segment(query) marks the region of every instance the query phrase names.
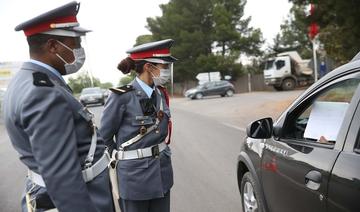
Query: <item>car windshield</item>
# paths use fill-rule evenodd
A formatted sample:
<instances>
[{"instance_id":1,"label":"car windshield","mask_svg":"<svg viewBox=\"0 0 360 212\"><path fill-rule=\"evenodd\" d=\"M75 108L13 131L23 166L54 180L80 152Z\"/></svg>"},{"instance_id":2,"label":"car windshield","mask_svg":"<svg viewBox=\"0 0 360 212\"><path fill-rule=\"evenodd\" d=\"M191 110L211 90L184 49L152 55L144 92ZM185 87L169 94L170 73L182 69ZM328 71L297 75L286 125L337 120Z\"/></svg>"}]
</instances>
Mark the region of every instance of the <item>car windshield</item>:
<instances>
[{"instance_id":1,"label":"car windshield","mask_svg":"<svg viewBox=\"0 0 360 212\"><path fill-rule=\"evenodd\" d=\"M82 95L91 94L100 94L101 92L102 91L98 88L86 88L88 89L83 89L81 93Z\"/></svg>"}]
</instances>

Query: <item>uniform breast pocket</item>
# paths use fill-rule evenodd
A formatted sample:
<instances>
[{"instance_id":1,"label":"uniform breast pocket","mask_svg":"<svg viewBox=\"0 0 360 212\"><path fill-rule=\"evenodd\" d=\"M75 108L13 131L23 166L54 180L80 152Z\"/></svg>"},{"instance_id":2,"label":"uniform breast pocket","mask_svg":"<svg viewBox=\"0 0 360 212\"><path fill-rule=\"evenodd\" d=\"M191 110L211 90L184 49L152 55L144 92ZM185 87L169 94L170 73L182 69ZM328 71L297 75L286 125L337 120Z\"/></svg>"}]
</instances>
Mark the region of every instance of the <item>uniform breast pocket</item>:
<instances>
[{"instance_id":1,"label":"uniform breast pocket","mask_svg":"<svg viewBox=\"0 0 360 212\"><path fill-rule=\"evenodd\" d=\"M132 121L132 125L135 126L140 126L149 125L153 125L155 123L153 119L149 117L147 118L142 118L144 119L136 118L136 119Z\"/></svg>"}]
</instances>

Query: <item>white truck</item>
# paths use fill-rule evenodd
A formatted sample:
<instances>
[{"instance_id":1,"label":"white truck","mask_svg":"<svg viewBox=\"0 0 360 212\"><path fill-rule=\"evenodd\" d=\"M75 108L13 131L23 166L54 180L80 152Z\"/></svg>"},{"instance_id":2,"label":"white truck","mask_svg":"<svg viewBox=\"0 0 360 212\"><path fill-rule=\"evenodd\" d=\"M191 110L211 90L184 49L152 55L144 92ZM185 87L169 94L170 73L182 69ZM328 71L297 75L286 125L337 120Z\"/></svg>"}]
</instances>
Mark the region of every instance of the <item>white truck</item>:
<instances>
[{"instance_id":1,"label":"white truck","mask_svg":"<svg viewBox=\"0 0 360 212\"><path fill-rule=\"evenodd\" d=\"M264 76L265 84L269 86L273 86L277 90L293 90L297 86L303 86L314 83L313 68L309 66L310 60L302 59L300 55L295 51L286 52L280 53L274 58L268 58L265 65Z\"/></svg>"}]
</instances>

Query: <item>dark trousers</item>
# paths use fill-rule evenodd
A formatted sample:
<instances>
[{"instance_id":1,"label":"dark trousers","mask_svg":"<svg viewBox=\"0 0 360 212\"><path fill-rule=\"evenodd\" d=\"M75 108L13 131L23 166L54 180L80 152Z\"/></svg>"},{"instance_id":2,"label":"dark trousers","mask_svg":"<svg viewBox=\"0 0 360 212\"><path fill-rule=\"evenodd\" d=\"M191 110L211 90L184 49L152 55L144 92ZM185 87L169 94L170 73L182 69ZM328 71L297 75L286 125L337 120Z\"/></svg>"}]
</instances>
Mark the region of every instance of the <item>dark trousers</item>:
<instances>
[{"instance_id":1,"label":"dark trousers","mask_svg":"<svg viewBox=\"0 0 360 212\"><path fill-rule=\"evenodd\" d=\"M152 199L148 200L127 200L121 199L120 201L121 211L124 212L170 212L170 192L171 191L167 192L163 198Z\"/></svg>"}]
</instances>

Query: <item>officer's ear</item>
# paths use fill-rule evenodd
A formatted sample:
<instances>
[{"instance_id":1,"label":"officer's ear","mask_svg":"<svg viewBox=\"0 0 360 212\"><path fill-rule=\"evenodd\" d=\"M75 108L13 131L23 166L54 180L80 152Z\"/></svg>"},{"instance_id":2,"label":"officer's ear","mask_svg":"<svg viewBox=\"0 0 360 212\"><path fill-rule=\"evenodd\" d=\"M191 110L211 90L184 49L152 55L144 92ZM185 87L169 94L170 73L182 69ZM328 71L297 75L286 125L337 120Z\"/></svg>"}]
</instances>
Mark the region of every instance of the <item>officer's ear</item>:
<instances>
[{"instance_id":1,"label":"officer's ear","mask_svg":"<svg viewBox=\"0 0 360 212\"><path fill-rule=\"evenodd\" d=\"M55 54L59 52L59 44L57 40L53 39L48 39L45 45L45 47L47 50L48 51L53 54Z\"/></svg>"},{"instance_id":2,"label":"officer's ear","mask_svg":"<svg viewBox=\"0 0 360 212\"><path fill-rule=\"evenodd\" d=\"M153 71L155 68L153 64L149 63L145 63L143 67L143 70L146 71Z\"/></svg>"}]
</instances>

